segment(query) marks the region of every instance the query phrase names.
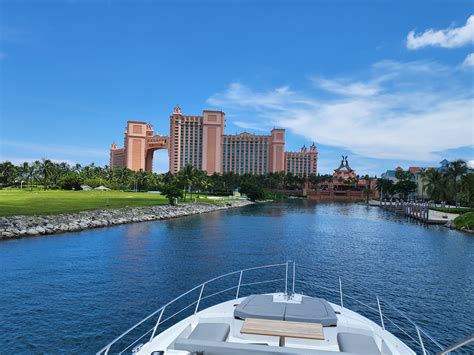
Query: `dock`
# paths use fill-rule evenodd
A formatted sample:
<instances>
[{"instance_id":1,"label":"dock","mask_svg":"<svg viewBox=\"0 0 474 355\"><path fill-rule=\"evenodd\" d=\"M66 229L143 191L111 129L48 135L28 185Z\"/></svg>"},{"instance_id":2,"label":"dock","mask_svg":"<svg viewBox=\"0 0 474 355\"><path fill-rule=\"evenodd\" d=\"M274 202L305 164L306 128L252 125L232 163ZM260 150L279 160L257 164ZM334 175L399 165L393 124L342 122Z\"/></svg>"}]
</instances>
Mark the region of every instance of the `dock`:
<instances>
[{"instance_id":1,"label":"dock","mask_svg":"<svg viewBox=\"0 0 474 355\"><path fill-rule=\"evenodd\" d=\"M393 201L380 201L373 200L369 201L369 206L377 206L398 213L406 215L408 217L426 224L439 224L443 225L454 220L460 214L442 212L432 209L432 207L438 207L430 203L426 202L422 203L401 201L397 200Z\"/></svg>"}]
</instances>

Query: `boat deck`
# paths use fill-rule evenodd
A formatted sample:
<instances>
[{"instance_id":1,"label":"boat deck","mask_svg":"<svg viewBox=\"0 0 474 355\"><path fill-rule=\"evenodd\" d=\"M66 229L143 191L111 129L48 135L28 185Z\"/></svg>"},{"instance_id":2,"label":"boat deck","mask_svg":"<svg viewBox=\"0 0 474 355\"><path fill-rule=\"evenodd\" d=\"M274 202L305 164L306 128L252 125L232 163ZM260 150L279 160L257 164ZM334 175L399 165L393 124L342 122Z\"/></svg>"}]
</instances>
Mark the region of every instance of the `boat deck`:
<instances>
[{"instance_id":1,"label":"boat deck","mask_svg":"<svg viewBox=\"0 0 474 355\"><path fill-rule=\"evenodd\" d=\"M250 334L242 330L245 320L234 316L241 313L235 311L241 303L245 303L250 297L246 297L235 300L231 300L203 310L181 321L157 336L150 342L137 349L139 354L150 354L154 351L164 351L164 354L181 355L202 351L205 355L222 354L268 354L272 353L287 354L330 354L334 353L353 354L416 354L397 338L373 322L358 314L334 304L328 303L336 315L337 319L337 325L323 326L319 323L313 322L305 322L309 325L321 325L323 338L313 339L291 336L286 336L283 346L279 335ZM276 322L289 323L304 323L282 320ZM272 294L271 297L281 297L281 294Z\"/></svg>"}]
</instances>

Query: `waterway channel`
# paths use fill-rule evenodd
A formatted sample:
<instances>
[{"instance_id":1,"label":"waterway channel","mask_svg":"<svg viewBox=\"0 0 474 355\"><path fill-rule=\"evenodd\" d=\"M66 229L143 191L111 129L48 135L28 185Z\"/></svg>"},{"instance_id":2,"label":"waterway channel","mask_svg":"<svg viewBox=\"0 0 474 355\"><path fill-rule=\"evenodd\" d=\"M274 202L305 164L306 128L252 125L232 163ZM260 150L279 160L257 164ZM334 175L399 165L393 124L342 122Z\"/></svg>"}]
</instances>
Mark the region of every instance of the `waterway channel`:
<instances>
[{"instance_id":1,"label":"waterway channel","mask_svg":"<svg viewBox=\"0 0 474 355\"><path fill-rule=\"evenodd\" d=\"M186 290L214 276L247 267L292 260L314 270L314 277L328 282L328 286L337 288L337 277L342 276L358 286L366 288L398 306L444 345L474 333L474 236L436 226L422 226L390 212L375 207L353 204L320 204L300 200L265 204L163 221L139 223L59 235L0 241L0 280L2 301L0 305L0 341L2 353L75 353L94 352L155 309ZM318 289L308 290L317 294Z\"/></svg>"}]
</instances>

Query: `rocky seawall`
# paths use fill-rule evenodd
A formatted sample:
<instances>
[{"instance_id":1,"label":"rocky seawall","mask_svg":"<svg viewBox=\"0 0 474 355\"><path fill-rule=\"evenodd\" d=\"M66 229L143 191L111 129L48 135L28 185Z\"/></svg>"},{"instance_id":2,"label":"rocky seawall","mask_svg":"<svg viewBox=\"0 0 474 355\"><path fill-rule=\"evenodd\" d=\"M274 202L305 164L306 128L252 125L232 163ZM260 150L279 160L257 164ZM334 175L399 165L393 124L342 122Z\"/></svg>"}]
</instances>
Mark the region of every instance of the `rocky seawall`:
<instances>
[{"instance_id":1,"label":"rocky seawall","mask_svg":"<svg viewBox=\"0 0 474 355\"><path fill-rule=\"evenodd\" d=\"M245 200L236 200L232 201L213 204L193 203L174 206L166 205L147 207L93 210L70 214L66 214L42 216L22 216L0 217L0 239L7 239L36 236L79 231L92 228L97 228L137 222L160 220L210 212L229 208L242 207L253 203Z\"/></svg>"}]
</instances>

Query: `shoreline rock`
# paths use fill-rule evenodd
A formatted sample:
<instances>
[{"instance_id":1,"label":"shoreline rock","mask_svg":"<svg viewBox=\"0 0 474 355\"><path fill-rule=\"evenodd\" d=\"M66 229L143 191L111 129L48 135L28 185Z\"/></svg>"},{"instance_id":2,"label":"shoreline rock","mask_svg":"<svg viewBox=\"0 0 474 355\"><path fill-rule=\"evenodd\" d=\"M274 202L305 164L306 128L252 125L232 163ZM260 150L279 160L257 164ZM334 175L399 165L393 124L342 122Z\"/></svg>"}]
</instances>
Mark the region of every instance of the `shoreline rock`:
<instances>
[{"instance_id":1,"label":"shoreline rock","mask_svg":"<svg viewBox=\"0 0 474 355\"><path fill-rule=\"evenodd\" d=\"M246 206L254 203L246 200L235 200L215 204L199 203L192 203L173 206L171 205L161 205L149 207L140 207L83 211L78 213L38 216L18 216L0 217L0 240L73 232L89 229L105 227L131 223L150 221L162 220L210 212L220 210Z\"/></svg>"}]
</instances>

